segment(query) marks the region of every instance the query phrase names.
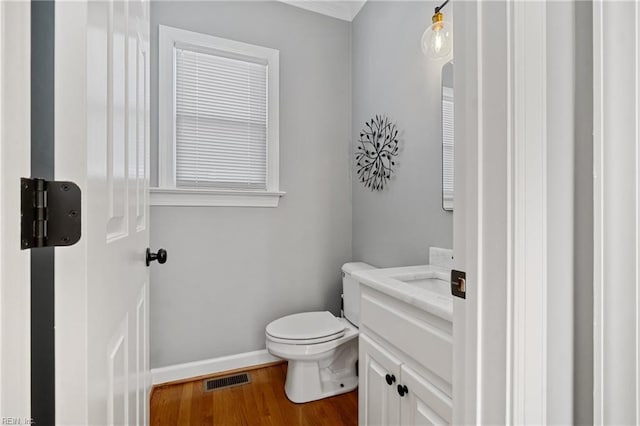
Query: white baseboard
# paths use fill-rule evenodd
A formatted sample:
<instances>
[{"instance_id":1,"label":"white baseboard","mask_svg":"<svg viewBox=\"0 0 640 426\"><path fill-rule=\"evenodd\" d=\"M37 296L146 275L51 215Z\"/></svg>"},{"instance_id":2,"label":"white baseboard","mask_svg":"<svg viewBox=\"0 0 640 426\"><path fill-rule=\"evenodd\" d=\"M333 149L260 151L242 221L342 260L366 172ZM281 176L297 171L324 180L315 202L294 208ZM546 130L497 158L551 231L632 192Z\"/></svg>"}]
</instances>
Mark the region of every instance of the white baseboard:
<instances>
[{"instance_id":1,"label":"white baseboard","mask_svg":"<svg viewBox=\"0 0 640 426\"><path fill-rule=\"evenodd\" d=\"M249 367L282 360L270 354L264 349L255 351L199 361L151 369L152 383L154 385L186 379L231 370Z\"/></svg>"}]
</instances>

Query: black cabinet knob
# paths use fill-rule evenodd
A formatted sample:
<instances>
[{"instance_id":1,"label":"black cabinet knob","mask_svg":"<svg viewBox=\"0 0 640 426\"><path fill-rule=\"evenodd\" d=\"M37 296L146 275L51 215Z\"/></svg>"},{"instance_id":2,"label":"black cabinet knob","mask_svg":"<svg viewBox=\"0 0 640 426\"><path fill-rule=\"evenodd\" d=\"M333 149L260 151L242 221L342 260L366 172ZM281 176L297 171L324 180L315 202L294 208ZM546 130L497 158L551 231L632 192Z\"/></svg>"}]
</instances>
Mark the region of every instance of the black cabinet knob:
<instances>
[{"instance_id":1,"label":"black cabinet knob","mask_svg":"<svg viewBox=\"0 0 640 426\"><path fill-rule=\"evenodd\" d=\"M150 249L148 248L147 247L146 254L146 265L149 266L151 262L156 261L158 261L158 263L163 264L167 261L167 253L165 249L159 249L157 253L151 253Z\"/></svg>"},{"instance_id":2,"label":"black cabinet knob","mask_svg":"<svg viewBox=\"0 0 640 426\"><path fill-rule=\"evenodd\" d=\"M386 374L385 379L388 385L393 385L391 384L395 383L396 379L394 375Z\"/></svg>"},{"instance_id":3,"label":"black cabinet knob","mask_svg":"<svg viewBox=\"0 0 640 426\"><path fill-rule=\"evenodd\" d=\"M400 385L400 383L397 387L397 390L400 396L403 397L408 393L408 389L406 385Z\"/></svg>"}]
</instances>

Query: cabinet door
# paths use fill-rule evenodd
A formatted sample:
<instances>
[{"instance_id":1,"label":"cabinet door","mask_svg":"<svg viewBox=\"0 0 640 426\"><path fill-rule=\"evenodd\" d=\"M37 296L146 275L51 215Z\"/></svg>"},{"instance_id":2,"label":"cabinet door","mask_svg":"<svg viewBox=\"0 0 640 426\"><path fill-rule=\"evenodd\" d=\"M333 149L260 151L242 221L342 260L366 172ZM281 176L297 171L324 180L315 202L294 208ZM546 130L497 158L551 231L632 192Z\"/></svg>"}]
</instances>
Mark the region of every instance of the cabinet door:
<instances>
[{"instance_id":1,"label":"cabinet door","mask_svg":"<svg viewBox=\"0 0 640 426\"><path fill-rule=\"evenodd\" d=\"M452 412L452 403L450 398L425 379L409 368L403 365L401 369L401 384L407 387L407 392L401 399L401 421L402 425L441 425L450 424Z\"/></svg>"},{"instance_id":2,"label":"cabinet door","mask_svg":"<svg viewBox=\"0 0 640 426\"><path fill-rule=\"evenodd\" d=\"M359 348L359 425L372 426L400 425L400 399L396 390L400 377L400 361L364 335L360 333ZM392 381L391 385L387 383L387 374Z\"/></svg>"}]
</instances>

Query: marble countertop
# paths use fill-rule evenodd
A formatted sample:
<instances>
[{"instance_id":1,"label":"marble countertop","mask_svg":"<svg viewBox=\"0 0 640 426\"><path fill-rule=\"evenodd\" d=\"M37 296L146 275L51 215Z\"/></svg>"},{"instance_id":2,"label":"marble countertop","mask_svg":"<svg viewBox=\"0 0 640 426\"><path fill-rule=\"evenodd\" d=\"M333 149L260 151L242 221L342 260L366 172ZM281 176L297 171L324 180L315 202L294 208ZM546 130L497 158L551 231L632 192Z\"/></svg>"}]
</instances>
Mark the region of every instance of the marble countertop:
<instances>
[{"instance_id":1,"label":"marble countertop","mask_svg":"<svg viewBox=\"0 0 640 426\"><path fill-rule=\"evenodd\" d=\"M401 301L449 321L453 321L453 304L449 286L450 269L443 266L431 265L419 265L415 266L388 268L358 271L353 273L353 277L362 284ZM434 278L443 281L442 288L438 287L438 291L425 288L418 283L410 282Z\"/></svg>"}]
</instances>

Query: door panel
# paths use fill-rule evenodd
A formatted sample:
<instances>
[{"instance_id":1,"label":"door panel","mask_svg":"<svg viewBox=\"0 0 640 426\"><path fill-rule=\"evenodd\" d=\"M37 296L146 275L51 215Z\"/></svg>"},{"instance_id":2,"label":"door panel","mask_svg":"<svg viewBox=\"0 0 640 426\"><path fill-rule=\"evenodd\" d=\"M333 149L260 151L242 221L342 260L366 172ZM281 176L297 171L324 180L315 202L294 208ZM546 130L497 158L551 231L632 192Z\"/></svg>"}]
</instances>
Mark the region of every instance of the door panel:
<instances>
[{"instance_id":1,"label":"door panel","mask_svg":"<svg viewBox=\"0 0 640 426\"><path fill-rule=\"evenodd\" d=\"M147 291L148 287L146 283L143 283L138 299L136 310L136 358L135 371L139 373L136 376L135 401L136 408L134 421L130 424L147 425L147 392L148 388L144 372L149 371L148 358L148 327L147 320L148 316L147 299Z\"/></svg>"},{"instance_id":2,"label":"door panel","mask_svg":"<svg viewBox=\"0 0 640 426\"><path fill-rule=\"evenodd\" d=\"M108 400L107 411L107 424L125 424L124 420L128 417L129 402L127 392L128 365L127 365L128 339L128 325L125 317L125 321L119 326L107 348L108 376L108 383L107 396Z\"/></svg>"},{"instance_id":3,"label":"door panel","mask_svg":"<svg viewBox=\"0 0 640 426\"><path fill-rule=\"evenodd\" d=\"M128 131L131 126L127 119L129 109L127 86L129 79L128 71L132 64L127 56L128 51L127 40L127 2L115 1L109 3L108 28L108 39L107 56L108 60L107 103L107 175L108 205L109 219L107 225L107 240L111 241L126 236L128 232L127 219L127 184L126 180L127 152L127 144L131 142Z\"/></svg>"},{"instance_id":4,"label":"door panel","mask_svg":"<svg viewBox=\"0 0 640 426\"><path fill-rule=\"evenodd\" d=\"M56 350L57 424L146 424L149 392L148 333L148 269L145 264L145 253L149 240L148 216L149 90L149 39L148 2L133 1L65 2L56 3L56 93L64 93L64 101L56 107L56 178L69 178L80 184L83 195L83 234L81 242L56 261ZM82 388L64 379L70 375L81 375ZM76 357L75 365L66 361L68 357ZM84 268L83 273L77 274L77 268Z\"/></svg>"},{"instance_id":5,"label":"door panel","mask_svg":"<svg viewBox=\"0 0 640 426\"><path fill-rule=\"evenodd\" d=\"M135 178L136 216L136 230L139 232L146 230L147 210L147 195L149 191L148 185L149 181L148 168L148 129L149 119L148 115L149 111L148 98L148 52L145 46L147 46L138 28L136 44L136 73L137 83L136 87L137 91L136 98L136 120L137 130L135 150L135 174L132 174Z\"/></svg>"}]
</instances>

